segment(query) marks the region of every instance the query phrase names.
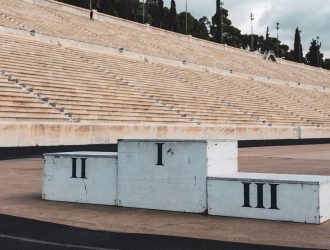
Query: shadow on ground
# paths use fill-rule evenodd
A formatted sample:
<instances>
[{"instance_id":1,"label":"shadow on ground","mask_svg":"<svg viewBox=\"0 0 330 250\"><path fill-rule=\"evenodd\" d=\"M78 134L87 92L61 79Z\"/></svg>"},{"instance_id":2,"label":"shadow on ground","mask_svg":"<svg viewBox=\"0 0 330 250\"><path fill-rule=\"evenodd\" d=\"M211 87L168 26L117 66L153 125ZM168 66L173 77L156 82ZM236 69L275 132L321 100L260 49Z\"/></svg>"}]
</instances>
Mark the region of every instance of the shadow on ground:
<instances>
[{"instance_id":1,"label":"shadow on ground","mask_svg":"<svg viewBox=\"0 0 330 250\"><path fill-rule=\"evenodd\" d=\"M256 245L207 240L187 238L154 235L117 233L111 232L94 231L67 226L27 219L4 215L0 215L0 249L5 250L18 249L22 250L29 249L33 250L46 249L89 249L94 250L117 249L139 249L143 250L154 249L179 249L177 250L194 249L198 250L207 249L258 249L262 250L266 249L273 250L296 249L276 246Z\"/></svg>"}]
</instances>

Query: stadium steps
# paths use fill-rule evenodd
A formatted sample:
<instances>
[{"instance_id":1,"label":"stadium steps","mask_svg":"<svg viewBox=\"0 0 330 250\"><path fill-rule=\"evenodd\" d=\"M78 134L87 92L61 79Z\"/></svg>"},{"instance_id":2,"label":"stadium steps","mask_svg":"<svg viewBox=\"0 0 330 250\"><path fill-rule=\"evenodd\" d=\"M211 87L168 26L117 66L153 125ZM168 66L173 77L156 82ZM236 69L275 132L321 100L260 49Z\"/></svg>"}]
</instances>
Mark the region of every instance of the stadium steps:
<instances>
[{"instance_id":1,"label":"stadium steps","mask_svg":"<svg viewBox=\"0 0 330 250\"><path fill-rule=\"evenodd\" d=\"M111 61L117 65L125 65L127 70L126 72L123 68L124 74L119 68L116 74L123 73L125 76L126 80L129 74L130 74L135 77L130 81L136 83L139 83L141 87L141 85L146 83L148 81L146 77L141 76L140 80L136 76L141 69L137 66L138 71L135 71L127 66L127 62L123 63L124 62L118 62L113 58L111 58ZM163 100L164 102L169 103L177 107L178 105L181 109L185 109L180 105L179 101L174 102L172 101L171 103L171 100L179 100L182 102L185 98L184 96L180 96L176 95L175 98L171 95L166 100L164 97L164 92L160 91L163 89L158 89L158 95L153 92L153 96L156 96L158 100L159 99ZM155 83L157 83L157 80L153 79L153 84L148 85L149 93L151 88L155 90ZM201 113L194 112L194 116L199 115L199 118L203 121L207 120L206 119L205 117L201 117ZM192 98L187 102L191 105L195 100ZM200 103L201 102L197 103L203 107L207 107L205 103ZM257 121L261 119L257 117L258 118L253 118L253 122L256 123ZM116 68L112 67L108 70L113 73L115 69ZM176 92L177 92L179 87L174 85ZM213 115L213 118L216 113L212 110L212 117ZM210 112L211 110L207 110L208 112L208 116L210 116ZM104 61L103 60L100 64L100 65L104 65ZM214 100L210 105L212 105L212 103L214 108L215 108L214 104ZM90 58L86 61L90 62L92 61ZM169 88L169 82L166 82L166 84ZM161 79L165 78L167 79L170 77L166 76ZM243 117L245 113L241 112L240 112ZM154 72L154 74L159 75L158 72ZM215 121L219 121L219 119L212 119ZM218 111L221 111L219 107L217 107ZM196 92L200 92L204 90L199 90ZM264 121L259 124L264 124L265 122ZM231 115L233 115L233 112L231 112ZM227 119L231 117L226 117ZM96 57L99 58L99 56Z\"/></svg>"},{"instance_id":2,"label":"stadium steps","mask_svg":"<svg viewBox=\"0 0 330 250\"><path fill-rule=\"evenodd\" d=\"M200 121L196 121L195 117L191 117L184 113L179 109L176 109L176 108L172 106L168 106L167 104L163 102L159 99L155 99L154 96L145 91L141 90L142 89L138 86L134 84L128 82L124 80L123 79L122 77L118 77L99 65L95 65L89 60L87 61L76 51L67 48L66 51L72 55L76 57L81 59L81 61L89 65L94 65L94 66L96 70L104 73L110 76L117 81L121 82L121 84L131 88L142 96L149 98L152 101L158 104L161 104L165 109L173 111L181 115L181 117L186 118L188 121L200 123Z\"/></svg>"},{"instance_id":3,"label":"stadium steps","mask_svg":"<svg viewBox=\"0 0 330 250\"><path fill-rule=\"evenodd\" d=\"M257 94L266 100L264 101L269 100L267 102L271 103L276 106L281 108L282 109L286 109L290 112L295 111L297 111L297 109L291 109L295 106L293 105L292 107L292 101L288 102L291 98L291 96L286 94L282 95L275 95L274 97L274 92L273 94L272 90L261 88L260 89L261 85L269 87L270 89L275 88L274 90L276 90L276 88L280 88L282 86L276 85L263 83L257 82L259 83L255 83L252 81L237 81L236 85L237 84L238 84L240 89L244 89L249 92L249 96ZM305 116L307 114L305 113L314 114L316 109L311 106L306 111L305 107L303 110L300 105L299 108L299 112L296 116L301 116L301 114L299 114L303 112ZM289 91L292 89L295 91L292 91L292 96L297 96L298 92L299 92L297 88L293 88L286 86L288 87L282 87ZM253 92L253 86L255 86L257 85L260 90L256 89ZM265 96L264 93L268 90L269 94ZM229 88L233 88L233 85L230 85ZM282 97L282 101L280 103L279 101ZM224 91L223 87L220 91ZM305 96L301 96L302 100ZM311 116L315 117L315 114Z\"/></svg>"},{"instance_id":4,"label":"stadium steps","mask_svg":"<svg viewBox=\"0 0 330 250\"><path fill-rule=\"evenodd\" d=\"M7 14L0 11L0 14L1 24L6 27L17 28L25 30L30 30L30 29L20 22L16 20L17 19Z\"/></svg>"},{"instance_id":5,"label":"stadium steps","mask_svg":"<svg viewBox=\"0 0 330 250\"><path fill-rule=\"evenodd\" d=\"M72 25L65 22L54 16L48 15L42 11L36 9L32 4L23 1L17 0L5 1L1 0L0 3L0 8L2 13L14 20L16 23L13 23L11 27L13 28L17 28L17 23L23 26L28 30L34 30L39 33L51 35L51 36L64 37L75 40L83 40L88 41L92 43L95 42L95 36L88 34L76 29Z\"/></svg>"},{"instance_id":6,"label":"stadium steps","mask_svg":"<svg viewBox=\"0 0 330 250\"><path fill-rule=\"evenodd\" d=\"M133 70L129 69L128 72L125 72L126 78L127 76L129 73L129 72L134 75L138 73L133 71L135 70ZM114 69L114 67L112 67L111 70L112 72ZM292 115L291 111L290 113L290 117ZM281 118L276 117L277 120ZM120 63L117 63L117 65L120 65ZM136 78L134 80L136 83ZM167 78L169 77L167 76L166 76ZM144 80L146 80L145 77ZM285 118L286 120L288 119L286 118ZM296 118L293 119L296 120ZM103 61L102 64L104 63ZM170 100L165 100L168 101ZM302 119L297 119L300 120ZM313 125L315 124L310 124ZM300 121L299 123L301 123ZM165 79L165 76L164 77ZM143 77L142 78L143 80Z\"/></svg>"},{"instance_id":7,"label":"stadium steps","mask_svg":"<svg viewBox=\"0 0 330 250\"><path fill-rule=\"evenodd\" d=\"M258 86L250 84L249 86L243 85L241 83L237 82L242 90L244 90L247 95L252 96L260 100L264 103L268 103L281 109L282 111L287 112L296 117L312 125L319 125L320 121L319 122L320 115L315 116L315 110L309 109L309 106L305 106L303 115L301 112L302 111L301 107L297 106L295 102L289 102L288 97L280 99L281 97L274 99L274 90L266 92L266 91L263 87L262 91L260 88L261 86L259 82ZM326 124L330 125L329 124L329 119ZM324 120L324 116L322 120Z\"/></svg>"},{"instance_id":8,"label":"stadium steps","mask_svg":"<svg viewBox=\"0 0 330 250\"><path fill-rule=\"evenodd\" d=\"M15 19L16 24L13 23L13 27L17 29L17 23L41 33L48 34L54 36L100 44L106 46L112 45L117 48L123 48L145 54L174 59L180 61L185 61L197 64L227 69L235 72L239 72L289 81L314 84L318 86L330 86L329 73L322 72L308 67L302 70L300 67L290 64L278 64L267 62L260 56L251 53L228 47L226 49L221 45L217 45L206 42L200 42L194 39L190 40L186 37L180 40L179 35L164 31L156 30L150 27L150 32L144 27L132 24L128 25L100 21L90 22L88 16L88 10L85 17L64 11L55 10L42 5L34 5L17 0L0 1L1 12ZM101 39L98 34L102 34Z\"/></svg>"},{"instance_id":9,"label":"stadium steps","mask_svg":"<svg viewBox=\"0 0 330 250\"><path fill-rule=\"evenodd\" d=\"M328 111L330 107L319 103L312 100L308 95L309 93L306 91L305 95L298 98L296 94L290 91L290 88L284 88L281 86L273 86L272 89L269 85L261 83L268 88L267 96L272 97L276 94L278 100L282 101L285 103L287 110L294 110L300 113L303 108L305 114L298 114L301 115L306 116L307 119L316 119L318 122L321 115L322 120L326 120L328 124L330 120L330 112ZM288 92L293 94L288 96Z\"/></svg>"},{"instance_id":10,"label":"stadium steps","mask_svg":"<svg viewBox=\"0 0 330 250\"><path fill-rule=\"evenodd\" d=\"M188 103L185 105L197 108L201 105L202 101L198 101L198 105L194 106L195 99L187 95L181 96L175 95L177 96L170 95L167 100L163 98L165 89L159 89L159 95L155 92L151 92L147 90L151 88L150 84L147 88L141 90L141 84L147 80L145 77L144 81L138 81L135 77L134 81L128 81L122 77L118 77L118 79L122 79L126 84L131 84L132 88L139 88L144 94L148 94L150 98L156 98L157 101L161 101L162 103L166 103L166 105L173 109L177 110L179 112L184 110L184 106L179 105L175 102L171 103L171 100L178 100L182 101L186 100ZM235 112L231 112L227 110L228 117L222 117L222 119L211 117L210 118L209 107L205 107L208 109L208 113L203 116L195 112L189 113L188 117L192 117L196 119L196 117L203 120L203 123L208 123L212 121L217 122L222 121L226 123L229 123L224 121L230 121L230 119L236 123L245 123L250 119L244 119L244 117L237 118L231 119L231 118ZM174 91L170 90L170 94L178 93L180 87L176 83L174 87L173 85ZM164 86L168 86L171 82L158 82ZM207 103L214 108L214 102ZM218 106L218 112L222 111ZM250 120L251 124L256 122ZM136 87L138 83L140 87ZM89 63L93 60L88 60ZM109 72L108 73L112 72L112 68ZM154 80L153 83L157 83ZM245 115L241 113L241 115ZM127 75L124 76L127 77ZM155 86L155 84L152 85Z\"/></svg>"},{"instance_id":11,"label":"stadium steps","mask_svg":"<svg viewBox=\"0 0 330 250\"><path fill-rule=\"evenodd\" d=\"M146 122L149 121L184 123L191 122L188 118L172 109L168 109L158 102L153 101L137 92L131 88L126 86L119 81L99 72L85 64L81 60L76 60L63 49L54 45L50 45L42 43L25 42L27 40L11 39L6 38L6 43L10 45L5 47L5 56L0 59L5 66L15 72L15 76L19 76L22 81L29 83L29 87L41 96L47 98L53 102L56 107L60 107L67 112L73 113L65 104L71 103L70 109L74 110L73 118L100 119L110 121L119 121L126 120ZM121 109L122 113L114 111L118 104L126 107ZM84 109L89 102L89 107L95 107L88 110L92 113L88 115ZM25 47L29 53L25 54L19 48ZM29 69L25 69L24 65L29 65ZM108 105L101 107L100 104ZM60 65L54 67L51 65ZM101 116L107 114L107 117ZM99 106L99 110L95 109Z\"/></svg>"},{"instance_id":12,"label":"stadium steps","mask_svg":"<svg viewBox=\"0 0 330 250\"><path fill-rule=\"evenodd\" d=\"M34 121L39 120L62 121L66 121L70 119L56 110L46 102L45 102L38 98L29 91L24 88L18 83L17 79L13 79L11 75L7 72L1 69L0 84L0 119L4 121L19 120L29 120Z\"/></svg>"},{"instance_id":13,"label":"stadium steps","mask_svg":"<svg viewBox=\"0 0 330 250\"><path fill-rule=\"evenodd\" d=\"M127 32L127 28L121 27L117 25L113 25L109 23L105 23L101 22L96 19L94 22L90 22L88 18L81 16L77 15L75 19L72 19L70 15L67 13L42 6L44 10L70 22L74 22L76 26L82 27L87 30L91 33L96 34L103 34L102 39L107 42L111 41L112 42L112 47L118 48L130 48L135 47L132 49L141 52L147 47L150 51L150 54L156 56L160 54L165 55L165 57L171 57L171 53L168 53L167 49L160 46L154 43L149 42L138 34L131 32ZM34 6L40 6L39 4ZM112 41L116 41L114 43Z\"/></svg>"},{"instance_id":14,"label":"stadium steps","mask_svg":"<svg viewBox=\"0 0 330 250\"><path fill-rule=\"evenodd\" d=\"M243 91L245 92L244 99L239 100L234 103L235 99L231 99L232 104L240 106L242 109L248 107L254 111L251 113L261 118L265 122L277 123L282 120L289 121L291 120L291 125L300 125L302 120L312 125L317 125L309 122L307 118L306 120L300 113L303 109L296 110L292 110L292 106L285 106L288 100L279 101L279 97L274 96L274 92L272 96L265 96L266 89L260 87L260 83L258 83L259 87L256 89L253 81L248 81L244 82L236 81L231 84L230 88L226 90L226 95L232 95L236 92ZM266 108L266 112L264 112L263 117L260 117L260 112L258 115L258 111L261 107ZM219 90L214 89L214 93L218 93L220 96ZM246 105L240 105L245 101ZM251 103L255 103L256 106L252 106ZM299 120L299 123L295 122L295 120ZM221 92L225 91L221 88ZM224 95L223 98L227 98ZM303 125L307 125L306 123Z\"/></svg>"},{"instance_id":15,"label":"stadium steps","mask_svg":"<svg viewBox=\"0 0 330 250\"><path fill-rule=\"evenodd\" d=\"M113 55L90 51L61 47L28 39L4 35L0 35L0 42L4 44L0 60L0 64L22 82L29 85L21 85L26 89L31 89L37 96L42 97L64 112L72 112L72 118L89 122L100 121L145 123L174 124L184 123L203 124L258 125L317 126L313 119L322 121L322 126L328 126L328 117L319 112L314 112L317 108L326 114L327 110L321 108L327 106L329 94L321 93L277 85L267 84L235 77L200 71L158 63L151 63L130 59L123 55ZM296 105L291 96L303 100L306 92L310 93L311 102L308 107ZM275 91L281 87L286 88L288 93ZM320 98L325 101L320 104L316 101ZM10 93L10 89L4 88Z\"/></svg>"},{"instance_id":16,"label":"stadium steps","mask_svg":"<svg viewBox=\"0 0 330 250\"><path fill-rule=\"evenodd\" d=\"M39 8L46 12L50 15L54 16L56 18L60 19L65 22L68 22L74 29L83 31L84 32L93 37L95 38L93 39L99 42L100 42L106 46L116 47L115 46L115 45L105 39L101 36L94 32L92 32L89 30L84 27L86 26L82 26L77 24L71 20L69 19L64 18L63 16L59 15L53 11L52 11L48 8L46 8L40 5L34 4L32 5L36 7L37 8Z\"/></svg>"}]
</instances>

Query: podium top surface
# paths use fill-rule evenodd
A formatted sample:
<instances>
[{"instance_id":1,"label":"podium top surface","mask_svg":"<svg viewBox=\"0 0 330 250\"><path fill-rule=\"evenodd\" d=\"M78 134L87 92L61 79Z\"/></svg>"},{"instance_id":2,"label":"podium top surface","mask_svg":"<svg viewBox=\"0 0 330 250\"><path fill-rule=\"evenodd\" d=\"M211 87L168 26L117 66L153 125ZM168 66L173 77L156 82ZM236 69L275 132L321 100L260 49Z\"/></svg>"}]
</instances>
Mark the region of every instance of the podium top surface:
<instances>
[{"instance_id":1,"label":"podium top surface","mask_svg":"<svg viewBox=\"0 0 330 250\"><path fill-rule=\"evenodd\" d=\"M254 173L236 172L238 173L225 174L217 176L208 177L208 180L216 180L233 181L256 182L260 181L270 183L280 183L301 184L308 184L312 185L326 183L330 182L330 176L312 175L306 175L284 174L280 174L258 173Z\"/></svg>"},{"instance_id":2,"label":"podium top surface","mask_svg":"<svg viewBox=\"0 0 330 250\"><path fill-rule=\"evenodd\" d=\"M99 157L106 158L115 158L117 157L117 153L113 152L102 152L84 151L79 151L75 152L68 152L50 153L46 153L42 155L47 156L51 156L60 157L58 156L67 157L90 157L101 158Z\"/></svg>"},{"instance_id":3,"label":"podium top surface","mask_svg":"<svg viewBox=\"0 0 330 250\"><path fill-rule=\"evenodd\" d=\"M163 139L165 140L157 139L120 139L119 138L118 142L236 142L239 140L229 139L197 139L191 140L193 139L188 140L184 139Z\"/></svg>"}]
</instances>

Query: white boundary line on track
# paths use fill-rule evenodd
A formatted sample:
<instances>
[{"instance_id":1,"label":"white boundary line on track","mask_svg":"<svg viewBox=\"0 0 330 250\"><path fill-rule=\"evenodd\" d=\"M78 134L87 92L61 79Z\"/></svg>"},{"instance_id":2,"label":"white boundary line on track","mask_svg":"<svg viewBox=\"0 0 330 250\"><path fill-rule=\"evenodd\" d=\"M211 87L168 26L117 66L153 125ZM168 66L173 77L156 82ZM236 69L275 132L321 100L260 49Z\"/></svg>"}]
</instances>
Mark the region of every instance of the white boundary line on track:
<instances>
[{"instance_id":1,"label":"white boundary line on track","mask_svg":"<svg viewBox=\"0 0 330 250\"><path fill-rule=\"evenodd\" d=\"M0 234L0 238L2 238L14 240L31 243L39 244L43 245L56 246L63 247L80 249L95 250L118 250L116 249L104 248L88 246L79 245L67 244L58 243L32 239L28 238L21 237L8 235L2 234Z\"/></svg>"}]
</instances>

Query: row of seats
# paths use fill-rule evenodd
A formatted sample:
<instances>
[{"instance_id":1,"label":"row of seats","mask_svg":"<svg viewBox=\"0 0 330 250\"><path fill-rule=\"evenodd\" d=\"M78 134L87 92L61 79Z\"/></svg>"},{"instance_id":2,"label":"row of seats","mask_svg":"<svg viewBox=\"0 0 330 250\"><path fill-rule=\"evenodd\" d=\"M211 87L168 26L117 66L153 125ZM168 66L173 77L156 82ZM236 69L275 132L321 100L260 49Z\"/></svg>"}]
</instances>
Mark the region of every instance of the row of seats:
<instances>
[{"instance_id":1,"label":"row of seats","mask_svg":"<svg viewBox=\"0 0 330 250\"><path fill-rule=\"evenodd\" d=\"M328 93L321 100L325 99L325 103L319 100L314 99L305 104L306 93L315 91L306 91L291 87L269 84L211 73L201 72L189 69L180 69L173 66L128 60L123 57L110 56L83 51L73 50L76 55L101 68L109 69L108 74L122 77L130 84L160 100L183 110L190 116L196 117L203 122L212 122L219 123L224 120L233 123L231 119L236 118L245 124L249 123L247 118L252 119L254 124L301 125L324 125L328 126L330 121L330 113L328 110L330 106L329 95ZM229 112L229 117L225 115ZM317 95L317 92L312 95Z\"/></svg>"},{"instance_id":2,"label":"row of seats","mask_svg":"<svg viewBox=\"0 0 330 250\"><path fill-rule=\"evenodd\" d=\"M46 121L68 121L68 118L64 116L61 112L55 109L44 103L40 100L34 96L28 91L21 88L16 82L12 81L8 81L8 76L0 76L0 117L1 121L35 121L39 120Z\"/></svg>"},{"instance_id":3,"label":"row of seats","mask_svg":"<svg viewBox=\"0 0 330 250\"><path fill-rule=\"evenodd\" d=\"M325 82L329 83L330 79L320 77L319 73L309 72L306 74L302 73L301 78L297 77L296 73L301 70L291 66L283 65L276 65L274 69L274 63L264 61L261 56L253 55L249 55L245 53L238 54L231 51L227 51L199 45L187 42L182 42L167 35L155 34L148 32L141 32L141 30L115 24L102 22L89 22L87 18L62 11L54 10L44 7L40 7L51 13L56 13L57 16L64 17L68 20L82 26L92 32L103 34L103 38L108 41L114 41L120 46L143 53L148 52L149 54L172 58L179 60L186 60L193 63L234 70L240 72L266 76L271 76L278 79L283 79L293 81L314 82L318 84ZM281 68L280 72L277 67ZM167 46L170 42L171 46Z\"/></svg>"},{"instance_id":4,"label":"row of seats","mask_svg":"<svg viewBox=\"0 0 330 250\"><path fill-rule=\"evenodd\" d=\"M66 112L73 113L73 119L78 119L96 121L110 121L155 122L191 122L176 110L171 109L156 101L136 91L130 87L104 73L98 71L93 67L74 57L64 49L50 44L42 43L19 38L1 35L0 42L3 46L0 56L0 65L3 68L42 97L47 98L59 109L65 109Z\"/></svg>"},{"instance_id":5,"label":"row of seats","mask_svg":"<svg viewBox=\"0 0 330 250\"><path fill-rule=\"evenodd\" d=\"M330 126L330 94L261 82L195 70L188 67L177 67L165 64L134 60L123 55L113 55L92 51L62 47L21 37L2 34L0 38L2 52L0 56L0 66L41 96L47 98L56 108L54 112L63 109L67 112L72 114L72 118L92 122L120 122L124 121L150 123L201 124L220 125L224 124L235 125L274 125L297 126Z\"/></svg>"},{"instance_id":6,"label":"row of seats","mask_svg":"<svg viewBox=\"0 0 330 250\"><path fill-rule=\"evenodd\" d=\"M90 23L87 10L86 16L82 16L63 11L52 9L48 7L39 5L34 5L18 0L14 0L8 1L0 0L1 13L0 18L0 24L17 28L17 23L41 33L45 33L53 36L64 37L71 39L84 41L117 48L126 48L129 50L145 54L189 62L192 63L233 70L233 71L291 81L313 84L320 86L330 86L330 73L313 70L308 67L302 70L300 67L284 64L277 64L264 60L261 55L254 54L232 49L225 50L223 46L208 46L204 44L196 42L188 42L187 39L182 40L173 35L167 33L143 31L133 25L122 25L117 22L116 23L96 21Z\"/></svg>"}]
</instances>

